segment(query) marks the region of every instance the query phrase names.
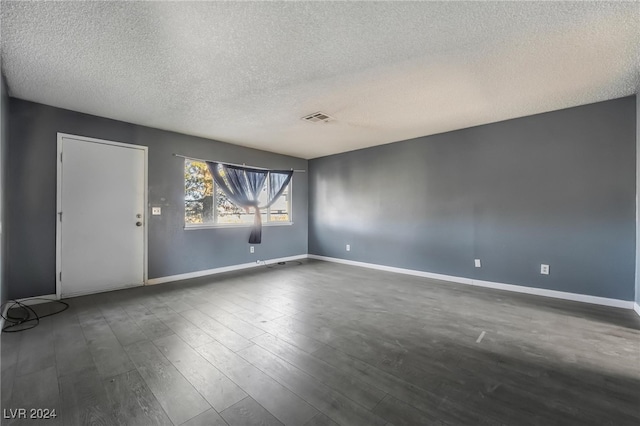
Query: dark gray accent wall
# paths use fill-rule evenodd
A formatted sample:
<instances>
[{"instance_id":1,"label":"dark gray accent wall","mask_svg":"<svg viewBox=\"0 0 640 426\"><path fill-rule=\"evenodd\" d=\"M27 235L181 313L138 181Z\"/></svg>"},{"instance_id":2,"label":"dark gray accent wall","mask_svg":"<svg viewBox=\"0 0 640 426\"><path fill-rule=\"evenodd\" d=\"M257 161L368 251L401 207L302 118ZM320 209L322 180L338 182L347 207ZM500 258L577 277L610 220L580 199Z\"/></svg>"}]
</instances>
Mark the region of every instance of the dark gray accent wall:
<instances>
[{"instance_id":1,"label":"dark gray accent wall","mask_svg":"<svg viewBox=\"0 0 640 426\"><path fill-rule=\"evenodd\" d=\"M638 203L640 199L640 86L636 95L636 254L635 301L640 306L640 213Z\"/></svg>"},{"instance_id":2,"label":"dark gray accent wall","mask_svg":"<svg viewBox=\"0 0 640 426\"><path fill-rule=\"evenodd\" d=\"M6 269L5 265L6 257L6 249L5 242L6 238L5 207L5 193L6 148L8 133L8 88L6 84L5 76L2 74L0 77L0 161L0 304L3 304L7 299L8 291L7 280L5 276Z\"/></svg>"},{"instance_id":3,"label":"dark gray accent wall","mask_svg":"<svg viewBox=\"0 0 640 426\"><path fill-rule=\"evenodd\" d=\"M309 252L313 254L475 279L625 300L634 300L635 245L636 113L634 96L466 129L310 160ZM540 275L540 266L550 264L550 276ZM482 259L482 268L474 268L474 258ZM345 244L351 244L351 252L345 250Z\"/></svg>"},{"instance_id":4,"label":"dark gray accent wall","mask_svg":"<svg viewBox=\"0 0 640 426\"><path fill-rule=\"evenodd\" d=\"M149 150L149 202L151 206L161 206L163 215L159 216L148 215L149 236L148 258L149 278L163 277L266 259L307 254L308 219L307 204L307 173L295 173L293 180L293 226L265 226L263 230L263 243L256 246L255 254L250 254L248 245L249 227L184 230L184 158L174 157L174 153L200 158L280 169L307 169L307 160L267 152L74 112L17 99L10 98L10 135L7 155L8 159L7 202L10 207L7 212L8 242L8 266L7 275L10 299L55 293L56 148L58 132L147 146Z\"/></svg>"}]
</instances>

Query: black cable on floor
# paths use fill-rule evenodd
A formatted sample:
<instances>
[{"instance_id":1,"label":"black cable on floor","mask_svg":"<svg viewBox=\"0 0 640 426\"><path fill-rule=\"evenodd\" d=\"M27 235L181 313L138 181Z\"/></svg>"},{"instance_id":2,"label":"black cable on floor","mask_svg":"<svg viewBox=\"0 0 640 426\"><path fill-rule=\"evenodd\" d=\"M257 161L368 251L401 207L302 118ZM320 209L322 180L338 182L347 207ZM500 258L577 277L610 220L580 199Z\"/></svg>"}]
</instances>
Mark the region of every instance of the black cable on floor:
<instances>
[{"instance_id":1,"label":"black cable on floor","mask_svg":"<svg viewBox=\"0 0 640 426\"><path fill-rule=\"evenodd\" d=\"M66 302L35 297L27 300L45 300L63 305L62 309L44 315L40 315L30 306L16 300L9 300L0 306L0 315L5 321L5 325L2 329L2 332L19 332L35 328L39 323L41 319L58 314L69 308L69 306ZM17 311L23 315L17 316L9 313L13 310L19 310ZM7 305L9 306L6 317L2 313Z\"/></svg>"}]
</instances>

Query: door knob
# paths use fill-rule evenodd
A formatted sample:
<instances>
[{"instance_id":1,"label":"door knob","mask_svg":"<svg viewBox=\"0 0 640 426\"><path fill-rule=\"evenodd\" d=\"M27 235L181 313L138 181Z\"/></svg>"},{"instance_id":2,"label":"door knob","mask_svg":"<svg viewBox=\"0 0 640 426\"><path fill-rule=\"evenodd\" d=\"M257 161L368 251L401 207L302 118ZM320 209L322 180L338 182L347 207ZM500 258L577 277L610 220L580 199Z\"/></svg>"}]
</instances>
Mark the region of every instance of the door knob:
<instances>
[{"instance_id":1,"label":"door knob","mask_svg":"<svg viewBox=\"0 0 640 426\"><path fill-rule=\"evenodd\" d=\"M138 226L138 227L142 226L142 222L138 221L137 223L136 221L136 226Z\"/></svg>"}]
</instances>

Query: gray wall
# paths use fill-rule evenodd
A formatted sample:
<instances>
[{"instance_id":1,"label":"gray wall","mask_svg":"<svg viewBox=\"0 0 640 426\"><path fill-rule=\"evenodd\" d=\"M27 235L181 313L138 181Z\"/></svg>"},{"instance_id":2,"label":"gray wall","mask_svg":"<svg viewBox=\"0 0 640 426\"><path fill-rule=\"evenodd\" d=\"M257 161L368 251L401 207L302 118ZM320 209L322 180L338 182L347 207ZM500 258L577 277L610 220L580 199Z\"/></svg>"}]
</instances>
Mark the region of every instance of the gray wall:
<instances>
[{"instance_id":1,"label":"gray wall","mask_svg":"<svg viewBox=\"0 0 640 426\"><path fill-rule=\"evenodd\" d=\"M636 211L637 216L636 219L636 269L635 302L640 305L640 211L638 211L638 202L640 199L640 86L636 95L636 153L637 157L636 166Z\"/></svg>"},{"instance_id":2,"label":"gray wall","mask_svg":"<svg viewBox=\"0 0 640 426\"><path fill-rule=\"evenodd\" d=\"M476 279L626 300L634 299L636 111L634 96L620 99L537 115L310 160L309 252L313 254ZM550 264L550 276L539 274L540 263ZM482 268L474 268L474 258L481 258ZM351 244L351 251L346 253L345 244Z\"/></svg>"},{"instance_id":3,"label":"gray wall","mask_svg":"<svg viewBox=\"0 0 640 426\"><path fill-rule=\"evenodd\" d=\"M0 144L0 304L4 303L7 299L8 289L7 284L8 282L5 277L5 254L6 250L5 245L5 233L6 223L4 223L5 213L4 214L5 206L4 198L5 196L5 171L6 149L8 122L8 92L5 78L3 74L0 77Z\"/></svg>"},{"instance_id":4,"label":"gray wall","mask_svg":"<svg viewBox=\"0 0 640 426\"><path fill-rule=\"evenodd\" d=\"M151 205L164 207L162 216L148 216L149 232L149 279L266 259L307 254L307 192L307 173L296 173L293 179L293 226L265 226L263 230L263 243L256 246L255 254L249 254L248 228L223 228L184 231L184 160L171 154L176 153L194 157L273 168L286 168L307 169L307 160L300 159L116 121L10 98L10 135L8 149L7 203L11 208L7 210L9 298L20 298L55 293L56 149L56 133L61 132L140 145L149 146L149 201Z\"/></svg>"}]
</instances>

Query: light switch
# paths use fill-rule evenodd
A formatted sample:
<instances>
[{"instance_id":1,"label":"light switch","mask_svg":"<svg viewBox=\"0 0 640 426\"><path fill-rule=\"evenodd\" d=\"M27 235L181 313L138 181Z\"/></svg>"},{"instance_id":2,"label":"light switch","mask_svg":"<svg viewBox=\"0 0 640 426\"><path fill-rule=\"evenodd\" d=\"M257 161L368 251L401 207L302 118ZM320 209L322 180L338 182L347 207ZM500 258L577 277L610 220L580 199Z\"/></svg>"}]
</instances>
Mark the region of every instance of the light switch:
<instances>
[{"instance_id":1,"label":"light switch","mask_svg":"<svg viewBox=\"0 0 640 426\"><path fill-rule=\"evenodd\" d=\"M152 215L161 215L161 207L152 207Z\"/></svg>"}]
</instances>

